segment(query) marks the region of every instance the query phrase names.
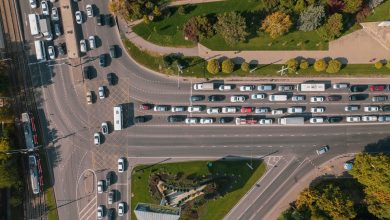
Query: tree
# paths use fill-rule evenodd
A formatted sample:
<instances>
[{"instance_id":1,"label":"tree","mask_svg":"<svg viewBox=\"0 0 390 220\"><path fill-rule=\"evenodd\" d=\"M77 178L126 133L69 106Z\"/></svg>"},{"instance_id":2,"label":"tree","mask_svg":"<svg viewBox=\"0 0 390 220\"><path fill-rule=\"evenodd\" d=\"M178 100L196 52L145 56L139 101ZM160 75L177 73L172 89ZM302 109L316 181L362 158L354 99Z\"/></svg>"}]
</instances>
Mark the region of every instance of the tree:
<instances>
[{"instance_id":1,"label":"tree","mask_svg":"<svg viewBox=\"0 0 390 220\"><path fill-rule=\"evenodd\" d=\"M282 12L278 11L278 12L273 13L270 15L268 15L262 23L262 25L261 29L268 33L269 33L272 38L276 38L284 34L289 30L292 25L292 23L290 19L290 16Z\"/></svg>"},{"instance_id":2,"label":"tree","mask_svg":"<svg viewBox=\"0 0 390 220\"><path fill-rule=\"evenodd\" d=\"M154 6L153 13L155 16L160 16L161 14L161 12L158 6Z\"/></svg>"},{"instance_id":3,"label":"tree","mask_svg":"<svg viewBox=\"0 0 390 220\"><path fill-rule=\"evenodd\" d=\"M302 59L300 62L300 66L299 64L300 69L307 69L309 67L309 63L306 59Z\"/></svg>"},{"instance_id":4,"label":"tree","mask_svg":"<svg viewBox=\"0 0 390 220\"><path fill-rule=\"evenodd\" d=\"M250 70L250 66L247 62L243 62L241 65L241 70L245 72L249 72Z\"/></svg>"},{"instance_id":5,"label":"tree","mask_svg":"<svg viewBox=\"0 0 390 220\"><path fill-rule=\"evenodd\" d=\"M390 217L390 156L382 154L378 154L374 155L366 153L361 153L356 156L352 170L349 173L361 183L364 187L364 191L366 195L365 200L367 203L369 212L381 219L389 219Z\"/></svg>"},{"instance_id":6,"label":"tree","mask_svg":"<svg viewBox=\"0 0 390 220\"><path fill-rule=\"evenodd\" d=\"M330 60L326 69L326 72L329 73L336 73L340 71L342 63L341 65L341 62L335 59L331 59L333 60Z\"/></svg>"},{"instance_id":7,"label":"tree","mask_svg":"<svg viewBox=\"0 0 390 220\"><path fill-rule=\"evenodd\" d=\"M246 30L247 28L245 20L239 13L235 12L226 12L217 16L218 20L216 24L215 28L220 35L224 38L227 44L232 45L245 41L248 34Z\"/></svg>"},{"instance_id":8,"label":"tree","mask_svg":"<svg viewBox=\"0 0 390 220\"><path fill-rule=\"evenodd\" d=\"M279 0L264 0L263 3L264 1L264 6L267 11L272 11L278 6L279 2Z\"/></svg>"},{"instance_id":9,"label":"tree","mask_svg":"<svg viewBox=\"0 0 390 220\"><path fill-rule=\"evenodd\" d=\"M8 152L10 150L10 146L9 139L5 138L1 138L0 141L0 161L2 160L6 160L10 158L10 155L4 153L4 152Z\"/></svg>"},{"instance_id":10,"label":"tree","mask_svg":"<svg viewBox=\"0 0 390 220\"><path fill-rule=\"evenodd\" d=\"M320 26L323 22L325 17L325 10L324 6L321 5L317 6L311 5L302 12L300 13L299 22L298 20L299 28L300 30L305 31L310 31L314 30Z\"/></svg>"},{"instance_id":11,"label":"tree","mask_svg":"<svg viewBox=\"0 0 390 220\"><path fill-rule=\"evenodd\" d=\"M217 59L212 59L208 61L207 65L207 69L209 73L215 74L219 73L220 69L219 63Z\"/></svg>"},{"instance_id":12,"label":"tree","mask_svg":"<svg viewBox=\"0 0 390 220\"><path fill-rule=\"evenodd\" d=\"M279 0L279 7L278 7L280 11L281 11L288 14L292 12L294 8L296 0Z\"/></svg>"},{"instance_id":13,"label":"tree","mask_svg":"<svg viewBox=\"0 0 390 220\"><path fill-rule=\"evenodd\" d=\"M287 68L288 66L288 71L291 73L295 73L298 68L299 65L297 60L294 58L290 59L286 62Z\"/></svg>"},{"instance_id":14,"label":"tree","mask_svg":"<svg viewBox=\"0 0 390 220\"><path fill-rule=\"evenodd\" d=\"M212 37L215 33L214 34L214 29L211 23L207 17L203 16L197 16L189 19L184 26L183 31L184 36L188 38L188 39L192 41L197 42L202 38L208 38Z\"/></svg>"},{"instance_id":15,"label":"tree","mask_svg":"<svg viewBox=\"0 0 390 220\"><path fill-rule=\"evenodd\" d=\"M7 160L0 163L0 177L1 175L0 182L0 188L9 188L11 187L18 182L18 177L16 168L15 164L12 164L11 161Z\"/></svg>"},{"instance_id":16,"label":"tree","mask_svg":"<svg viewBox=\"0 0 390 220\"><path fill-rule=\"evenodd\" d=\"M225 59L222 63L222 72L225 73L232 73L234 70L234 64L232 60L230 59Z\"/></svg>"},{"instance_id":17,"label":"tree","mask_svg":"<svg viewBox=\"0 0 390 220\"><path fill-rule=\"evenodd\" d=\"M297 1L294 7L294 11L297 13L301 13L306 7L306 3L305 0L297 0Z\"/></svg>"},{"instance_id":18,"label":"tree","mask_svg":"<svg viewBox=\"0 0 390 220\"><path fill-rule=\"evenodd\" d=\"M383 63L381 61L377 61L374 65L376 69L381 69L383 67Z\"/></svg>"},{"instance_id":19,"label":"tree","mask_svg":"<svg viewBox=\"0 0 390 220\"><path fill-rule=\"evenodd\" d=\"M351 14L355 13L360 10L361 6L362 6L363 0L344 0L344 4L343 11L346 13L351 13Z\"/></svg>"},{"instance_id":20,"label":"tree","mask_svg":"<svg viewBox=\"0 0 390 220\"><path fill-rule=\"evenodd\" d=\"M342 15L338 13L335 13L328 18L327 23L322 26L318 31L321 37L327 40L332 40L341 35L341 32L343 28L343 24Z\"/></svg>"},{"instance_id":21,"label":"tree","mask_svg":"<svg viewBox=\"0 0 390 220\"><path fill-rule=\"evenodd\" d=\"M180 15L184 15L188 12L186 10L186 5L180 5L178 8L178 12Z\"/></svg>"},{"instance_id":22,"label":"tree","mask_svg":"<svg viewBox=\"0 0 390 220\"><path fill-rule=\"evenodd\" d=\"M357 20L355 21L359 23L363 22L366 17L371 13L371 8L370 10L369 6L365 6L356 14L355 19Z\"/></svg>"},{"instance_id":23,"label":"tree","mask_svg":"<svg viewBox=\"0 0 390 220\"><path fill-rule=\"evenodd\" d=\"M385 0L369 0L368 5L370 9L374 9L375 8L383 2Z\"/></svg>"},{"instance_id":24,"label":"tree","mask_svg":"<svg viewBox=\"0 0 390 220\"><path fill-rule=\"evenodd\" d=\"M390 58L387 62L386 67L390 69Z\"/></svg>"},{"instance_id":25,"label":"tree","mask_svg":"<svg viewBox=\"0 0 390 220\"><path fill-rule=\"evenodd\" d=\"M320 60L316 60L314 64L314 67L315 71L319 72L323 71L327 68L327 64L325 60L323 59L318 59Z\"/></svg>"},{"instance_id":26,"label":"tree","mask_svg":"<svg viewBox=\"0 0 390 220\"><path fill-rule=\"evenodd\" d=\"M344 2L341 0L327 0L328 10L330 14L337 13L341 12L344 6Z\"/></svg>"}]
</instances>

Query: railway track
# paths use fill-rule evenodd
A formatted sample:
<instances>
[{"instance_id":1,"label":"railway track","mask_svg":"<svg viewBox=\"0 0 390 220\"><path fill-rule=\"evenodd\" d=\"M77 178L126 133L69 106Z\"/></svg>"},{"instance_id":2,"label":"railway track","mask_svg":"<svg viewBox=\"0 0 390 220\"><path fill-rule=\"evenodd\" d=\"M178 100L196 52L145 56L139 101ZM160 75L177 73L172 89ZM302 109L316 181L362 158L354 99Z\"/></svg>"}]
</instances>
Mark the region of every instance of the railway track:
<instances>
[{"instance_id":1,"label":"railway track","mask_svg":"<svg viewBox=\"0 0 390 220\"><path fill-rule=\"evenodd\" d=\"M6 48L6 54L11 60L9 63L10 67L9 76L11 84L11 96L14 98L12 103L15 114L19 116L23 112L32 112L37 118L39 117L36 104L29 66L26 52L24 49L23 25L21 20L19 6L16 0L0 0L0 11L1 13L0 22L2 22L4 37ZM26 179L27 190L26 194L24 215L26 219L47 219L47 212L45 195L42 191L37 195L33 195L29 182L29 178ZM25 167L25 176L29 177L27 160L25 160L23 167ZM38 130L43 132L40 120L36 120Z\"/></svg>"}]
</instances>

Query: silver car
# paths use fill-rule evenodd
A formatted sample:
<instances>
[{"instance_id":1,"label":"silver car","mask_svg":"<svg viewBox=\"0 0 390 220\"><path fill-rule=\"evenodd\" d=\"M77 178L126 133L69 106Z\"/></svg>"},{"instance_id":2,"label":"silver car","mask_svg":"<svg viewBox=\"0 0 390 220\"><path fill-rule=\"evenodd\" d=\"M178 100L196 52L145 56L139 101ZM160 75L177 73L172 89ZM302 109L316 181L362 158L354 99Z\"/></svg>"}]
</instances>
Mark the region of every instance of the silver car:
<instances>
[{"instance_id":1,"label":"silver car","mask_svg":"<svg viewBox=\"0 0 390 220\"><path fill-rule=\"evenodd\" d=\"M59 20L59 16L57 7L53 7L52 9L52 13L51 16L53 21L58 21Z\"/></svg>"},{"instance_id":2,"label":"silver car","mask_svg":"<svg viewBox=\"0 0 390 220\"><path fill-rule=\"evenodd\" d=\"M87 52L87 45L85 40L83 39L81 40L80 41L80 51L84 53Z\"/></svg>"},{"instance_id":3,"label":"silver car","mask_svg":"<svg viewBox=\"0 0 390 220\"><path fill-rule=\"evenodd\" d=\"M99 86L98 90L99 96L100 99L104 99L105 97L105 91L104 86Z\"/></svg>"},{"instance_id":4,"label":"silver car","mask_svg":"<svg viewBox=\"0 0 390 220\"><path fill-rule=\"evenodd\" d=\"M80 11L76 11L75 14L76 23L78 24L82 24L82 20L83 22L82 17L82 13Z\"/></svg>"},{"instance_id":5,"label":"silver car","mask_svg":"<svg viewBox=\"0 0 390 220\"><path fill-rule=\"evenodd\" d=\"M88 4L87 6L86 4L86 10L88 18L89 17L93 17L94 16L93 9L92 5Z\"/></svg>"},{"instance_id":6,"label":"silver car","mask_svg":"<svg viewBox=\"0 0 390 220\"><path fill-rule=\"evenodd\" d=\"M49 9L49 8L48 4L46 0L42 0L41 2L42 14L48 16L50 14Z\"/></svg>"},{"instance_id":7,"label":"silver car","mask_svg":"<svg viewBox=\"0 0 390 220\"><path fill-rule=\"evenodd\" d=\"M95 36L89 36L88 40L90 49L95 49L96 47L96 43Z\"/></svg>"}]
</instances>

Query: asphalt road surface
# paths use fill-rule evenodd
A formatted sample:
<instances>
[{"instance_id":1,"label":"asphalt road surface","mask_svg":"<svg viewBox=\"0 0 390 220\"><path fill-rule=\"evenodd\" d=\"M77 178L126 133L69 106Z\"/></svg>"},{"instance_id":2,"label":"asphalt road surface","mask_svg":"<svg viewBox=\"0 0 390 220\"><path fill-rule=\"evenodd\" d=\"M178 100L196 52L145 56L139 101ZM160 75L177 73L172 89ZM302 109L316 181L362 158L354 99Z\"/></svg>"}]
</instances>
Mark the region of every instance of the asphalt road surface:
<instances>
[{"instance_id":1,"label":"asphalt road surface","mask_svg":"<svg viewBox=\"0 0 390 220\"><path fill-rule=\"evenodd\" d=\"M182 123L169 124L166 119L170 112L162 112L144 111L139 109L139 104L146 103L190 106L189 97L194 94L210 95L223 93L192 91L193 81L181 79L179 87L176 78L163 76L146 70L140 67L130 59L122 48L119 57L108 61L108 67L99 67L97 56L101 54L108 54L109 45L121 46L120 39L116 27L97 26L95 18L87 18L82 25L77 25L80 31L79 39L85 39L94 34L97 38L97 48L89 51L79 60L68 60L62 56L53 61L37 63L31 55L30 66L38 104L41 110L42 122L47 128L46 136L50 142L48 148L55 180L55 191L60 219L96 219L96 206L103 205L107 208L116 208L117 202L112 205L107 205L107 193L97 194L96 189L96 181L104 179L109 170L117 171L117 158L122 157L130 158L139 157L142 164L142 158L158 157L167 158L190 157L225 157L229 156L261 158L265 156L277 156L295 159L281 172L276 172L269 176L274 183L258 192L258 198L245 202L248 209L245 213L235 214L239 219L257 219L264 214L293 183L292 179L301 177L318 164L336 155L351 152L358 152L364 149L377 150L365 146L387 138L390 125L384 123L334 124L295 126L290 127L274 125L270 126L250 125L246 126L226 125L189 126ZM233 94L252 94L247 92L240 92L236 90L224 93L226 100L218 103L200 102L196 104L211 106L266 106L272 109L293 106L303 106L307 109L314 106L326 106L326 112L319 115L330 116L336 115L343 116L349 115L342 109L351 102L347 101L350 94L347 90L328 90L324 93L306 93L306 101L295 103L289 101L284 104L272 103L267 100L250 100L242 104L233 104L228 101ZM102 138L102 144L98 146L93 145L93 133L98 132L102 122L108 121L112 128L113 114L113 107L121 103L125 109L124 116L125 130L112 132ZM130 193L128 183L130 179L128 171L122 174L116 173L116 181L107 190L117 190L118 200L129 203ZM342 101L313 104L308 101L310 97L317 94L326 95L337 94L342 95ZM100 85L106 86L109 95L101 101L97 96L94 104L86 105L86 91L93 91L96 95ZM84 11L85 5L93 3L100 14L108 14L107 5L108 1L83 0L78 2L78 7ZM82 78L82 67L89 65L95 68L95 76L91 81ZM114 86L107 86L106 73L115 73L118 77L118 84ZM132 124L133 117L146 114L151 120L143 124ZM327 155L317 156L314 151L324 145L330 145L330 151ZM364 106L374 104L370 101L373 93L364 92L370 97L358 104ZM239 85L250 84L258 84L268 82L260 80L256 82L225 82ZM26 2L22 4L23 18L31 11ZM31 40L31 54L34 55L33 39L26 30L27 39ZM205 111L197 114L182 113L178 114L206 117ZM62 36L54 39L54 45L64 41ZM386 114L383 112L366 114L370 115ZM353 114L360 115L364 114L361 110ZM306 113L306 118L310 117L312 113ZM230 116L246 115L238 113ZM385 102L377 105L389 104Z\"/></svg>"}]
</instances>

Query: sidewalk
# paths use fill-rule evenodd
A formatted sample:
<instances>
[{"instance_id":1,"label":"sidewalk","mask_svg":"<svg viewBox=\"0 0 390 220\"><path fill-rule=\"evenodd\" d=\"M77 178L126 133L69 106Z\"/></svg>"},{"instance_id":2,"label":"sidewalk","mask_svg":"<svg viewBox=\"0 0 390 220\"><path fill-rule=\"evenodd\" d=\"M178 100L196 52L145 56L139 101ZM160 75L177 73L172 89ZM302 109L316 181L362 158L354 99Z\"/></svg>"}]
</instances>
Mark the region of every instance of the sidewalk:
<instances>
[{"instance_id":1,"label":"sidewalk","mask_svg":"<svg viewBox=\"0 0 390 220\"><path fill-rule=\"evenodd\" d=\"M322 176L325 178L328 176L336 176L336 178L345 177L350 177L348 173L343 168L343 163L350 160L354 158L355 155L351 154L346 155L341 155L326 162L320 166L316 169L314 169L309 173L305 175L302 179L298 180L296 184L289 190L287 194L284 195L274 207L270 210L266 216L263 216L263 219L268 219L273 220L278 218L282 212L289 208L289 204L294 201L295 201L299 193L309 186L313 179Z\"/></svg>"}]
</instances>

